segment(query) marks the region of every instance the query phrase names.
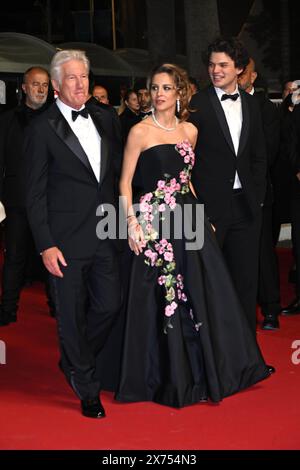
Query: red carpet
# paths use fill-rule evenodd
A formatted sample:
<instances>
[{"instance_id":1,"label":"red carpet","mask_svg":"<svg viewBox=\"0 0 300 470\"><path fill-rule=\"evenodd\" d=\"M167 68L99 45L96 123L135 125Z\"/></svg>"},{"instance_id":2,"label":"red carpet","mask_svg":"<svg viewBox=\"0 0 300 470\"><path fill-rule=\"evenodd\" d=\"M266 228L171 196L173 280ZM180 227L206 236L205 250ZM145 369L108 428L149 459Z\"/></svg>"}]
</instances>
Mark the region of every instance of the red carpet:
<instances>
[{"instance_id":1,"label":"red carpet","mask_svg":"<svg viewBox=\"0 0 300 470\"><path fill-rule=\"evenodd\" d=\"M220 405L202 404L176 410L150 403L122 404L115 402L111 393L103 393L103 401L108 417L102 421L84 418L80 413L78 401L69 388L57 367L58 358L55 321L48 316L44 294L41 286L37 284L23 291L19 322L0 329L0 339L6 343L6 364L0 365L0 449L189 449L300 449L299 431L300 415L300 366L291 363L292 342L300 338L300 315L281 319L281 329L277 332L265 332L258 329L258 339L267 362L274 365L278 371L275 375L246 391L226 399ZM282 304L292 299L294 293L291 285L287 285L287 272L292 259L288 249L280 249L280 258L282 281Z\"/></svg>"}]
</instances>

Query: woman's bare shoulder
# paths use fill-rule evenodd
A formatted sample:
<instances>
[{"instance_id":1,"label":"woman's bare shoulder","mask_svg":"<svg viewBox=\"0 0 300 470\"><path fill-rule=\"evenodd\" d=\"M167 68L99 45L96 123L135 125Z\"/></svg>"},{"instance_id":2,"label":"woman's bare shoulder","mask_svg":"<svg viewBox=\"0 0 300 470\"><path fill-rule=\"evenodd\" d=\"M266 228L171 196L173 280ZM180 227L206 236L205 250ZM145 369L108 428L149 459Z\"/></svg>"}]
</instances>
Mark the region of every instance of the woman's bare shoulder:
<instances>
[{"instance_id":1,"label":"woman's bare shoulder","mask_svg":"<svg viewBox=\"0 0 300 470\"><path fill-rule=\"evenodd\" d=\"M187 136L188 140L193 144L191 145L195 145L197 139L198 133L198 129L192 123L184 121L182 124L184 128L184 131Z\"/></svg>"},{"instance_id":2,"label":"woman's bare shoulder","mask_svg":"<svg viewBox=\"0 0 300 470\"><path fill-rule=\"evenodd\" d=\"M196 136L198 132L198 131L197 127L192 123L187 121L185 121L181 124L183 124L187 132L194 133Z\"/></svg>"},{"instance_id":3,"label":"woman's bare shoulder","mask_svg":"<svg viewBox=\"0 0 300 470\"><path fill-rule=\"evenodd\" d=\"M147 148L147 142L150 130L150 125L145 122L146 120L138 123L132 127L129 133L127 140L127 147L136 147L134 148L138 151L142 151L146 146Z\"/></svg>"},{"instance_id":4,"label":"woman's bare shoulder","mask_svg":"<svg viewBox=\"0 0 300 470\"><path fill-rule=\"evenodd\" d=\"M151 127L147 119L144 120L138 123L131 128L130 133L131 134L137 137L139 137L143 136L149 132L149 128Z\"/></svg>"}]
</instances>

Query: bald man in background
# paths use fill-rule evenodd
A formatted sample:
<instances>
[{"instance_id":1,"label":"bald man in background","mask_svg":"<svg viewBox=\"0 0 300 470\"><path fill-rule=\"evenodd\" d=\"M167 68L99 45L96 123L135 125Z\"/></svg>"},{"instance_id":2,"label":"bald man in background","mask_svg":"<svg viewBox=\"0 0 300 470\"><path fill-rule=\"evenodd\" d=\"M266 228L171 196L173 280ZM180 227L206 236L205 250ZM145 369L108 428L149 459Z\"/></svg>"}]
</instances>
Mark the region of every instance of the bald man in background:
<instances>
[{"instance_id":1,"label":"bald man in background","mask_svg":"<svg viewBox=\"0 0 300 470\"><path fill-rule=\"evenodd\" d=\"M31 120L37 118L46 107L49 85L49 75L46 69L33 66L24 73L22 87L24 95L24 102L13 109L1 114L0 127L0 199L4 205L7 215L4 226L5 247L2 280L2 290L0 310L0 326L5 326L16 321L20 294L23 285L28 257L32 256L33 248L33 242L25 207L25 180L23 156L23 145L26 129ZM54 307L48 298L50 312L54 312Z\"/></svg>"}]
</instances>

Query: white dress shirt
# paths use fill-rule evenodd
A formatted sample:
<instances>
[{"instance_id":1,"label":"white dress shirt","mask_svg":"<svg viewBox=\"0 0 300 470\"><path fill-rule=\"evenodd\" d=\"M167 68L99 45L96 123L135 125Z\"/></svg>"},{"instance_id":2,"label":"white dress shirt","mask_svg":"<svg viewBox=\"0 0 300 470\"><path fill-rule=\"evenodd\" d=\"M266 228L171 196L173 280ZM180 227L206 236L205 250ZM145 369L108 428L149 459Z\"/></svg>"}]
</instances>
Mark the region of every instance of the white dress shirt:
<instances>
[{"instance_id":1,"label":"white dress shirt","mask_svg":"<svg viewBox=\"0 0 300 470\"><path fill-rule=\"evenodd\" d=\"M57 98L56 103L58 107L67 121L71 128L74 133L78 139L88 158L96 178L99 183L100 179L101 157L101 138L90 115L86 118L80 115L79 115L75 121L72 120L72 110L79 111L67 105ZM84 108L84 104L80 109L80 110Z\"/></svg>"},{"instance_id":2,"label":"white dress shirt","mask_svg":"<svg viewBox=\"0 0 300 470\"><path fill-rule=\"evenodd\" d=\"M235 152L236 156L238 152L241 131L243 118L242 113L241 99L240 96L235 100L227 99L221 102L221 96L226 93L222 89L215 87L216 92L219 99L222 107L224 111L226 119L229 129ZM236 171L233 187L233 189L237 189L242 187L239 177ZM239 95L238 86L232 94L238 93Z\"/></svg>"}]
</instances>

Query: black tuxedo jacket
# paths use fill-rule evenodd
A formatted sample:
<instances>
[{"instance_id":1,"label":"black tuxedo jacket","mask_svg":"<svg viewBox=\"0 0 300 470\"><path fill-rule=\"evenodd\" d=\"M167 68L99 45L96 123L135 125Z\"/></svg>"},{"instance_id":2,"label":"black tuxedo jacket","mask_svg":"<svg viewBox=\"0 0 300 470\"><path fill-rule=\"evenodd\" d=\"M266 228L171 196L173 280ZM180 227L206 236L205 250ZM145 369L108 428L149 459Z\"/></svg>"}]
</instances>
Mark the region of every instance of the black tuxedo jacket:
<instances>
[{"instance_id":1,"label":"black tuxedo jacket","mask_svg":"<svg viewBox=\"0 0 300 470\"><path fill-rule=\"evenodd\" d=\"M292 121L291 126L291 133L290 137L291 141L291 148L290 152L288 156L290 161L290 163L292 170L292 199L300 199L300 182L296 176L296 174L300 172L300 104L295 105L293 112L291 114Z\"/></svg>"},{"instance_id":2,"label":"black tuxedo jacket","mask_svg":"<svg viewBox=\"0 0 300 470\"><path fill-rule=\"evenodd\" d=\"M271 179L271 174L272 170L276 164L277 159L279 155L280 133L280 115L279 110L274 103L273 103L267 98L263 92L257 92L255 91L253 96L258 102L261 112L267 155L267 186L264 204L265 205L271 206L273 202L273 195Z\"/></svg>"},{"instance_id":3,"label":"black tuxedo jacket","mask_svg":"<svg viewBox=\"0 0 300 470\"><path fill-rule=\"evenodd\" d=\"M191 101L190 108L195 111L190 113L190 120L198 129L198 138L196 146L196 160L192 175L192 181L199 200L205 204L206 213L212 223L224 219L230 210L232 191L236 170L237 170L244 192L248 201L250 210L254 217L264 201L266 185L266 152L260 111L257 103L253 96L241 91L243 121L238 152L236 157L229 129L223 109L213 86L210 87L194 95Z\"/></svg>"},{"instance_id":4,"label":"black tuxedo jacket","mask_svg":"<svg viewBox=\"0 0 300 470\"><path fill-rule=\"evenodd\" d=\"M45 110L48 105L44 106L38 110L34 110L28 107L24 103L18 106L1 114L0 119L0 199L3 203L5 207L12 207L25 209L25 180L23 154L23 147L26 128L32 119L36 118Z\"/></svg>"},{"instance_id":5,"label":"black tuxedo jacket","mask_svg":"<svg viewBox=\"0 0 300 470\"><path fill-rule=\"evenodd\" d=\"M24 149L26 158L27 188L27 208L29 220L39 253L50 247L57 246L66 257L77 258L93 256L99 241L96 234L96 226L100 219L95 213L100 204L108 203L116 206L117 198L115 180L121 164L121 136L117 134L114 124L115 115L110 108L103 109L100 107L90 110L91 116L101 137L101 170L100 183L96 178L89 162L88 158L78 140L55 103L49 109L29 126Z\"/></svg>"},{"instance_id":6,"label":"black tuxedo jacket","mask_svg":"<svg viewBox=\"0 0 300 470\"><path fill-rule=\"evenodd\" d=\"M122 131L122 135L124 144L125 144L129 133L132 127L141 121L142 119L141 115L136 114L127 107L126 107L122 114L120 115L120 119Z\"/></svg>"}]
</instances>

